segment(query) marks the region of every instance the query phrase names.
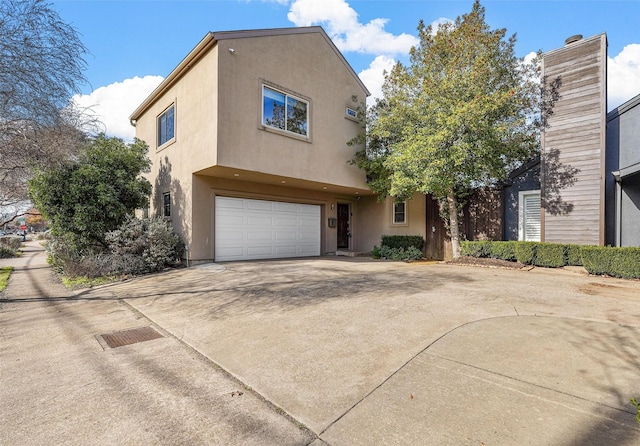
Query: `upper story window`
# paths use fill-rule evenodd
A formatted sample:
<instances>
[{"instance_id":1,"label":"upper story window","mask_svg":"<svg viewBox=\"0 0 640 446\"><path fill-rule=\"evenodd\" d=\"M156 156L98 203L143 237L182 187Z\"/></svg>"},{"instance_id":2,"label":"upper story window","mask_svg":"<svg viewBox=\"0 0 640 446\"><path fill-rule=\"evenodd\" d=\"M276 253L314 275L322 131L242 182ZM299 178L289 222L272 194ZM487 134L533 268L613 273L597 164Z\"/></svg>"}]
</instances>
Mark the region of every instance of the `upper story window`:
<instances>
[{"instance_id":1,"label":"upper story window","mask_svg":"<svg viewBox=\"0 0 640 446\"><path fill-rule=\"evenodd\" d=\"M169 108L164 111L157 119L157 143L158 147L159 147L173 139L175 136L175 105L172 104Z\"/></svg>"},{"instance_id":2,"label":"upper story window","mask_svg":"<svg viewBox=\"0 0 640 446\"><path fill-rule=\"evenodd\" d=\"M301 99L266 86L263 86L262 92L263 98L263 103L262 124L266 126L290 132L304 136L308 136L308 127L309 105L307 101Z\"/></svg>"},{"instance_id":3,"label":"upper story window","mask_svg":"<svg viewBox=\"0 0 640 446\"><path fill-rule=\"evenodd\" d=\"M402 201L398 202L393 202L393 224L402 225L407 223L407 201Z\"/></svg>"}]
</instances>

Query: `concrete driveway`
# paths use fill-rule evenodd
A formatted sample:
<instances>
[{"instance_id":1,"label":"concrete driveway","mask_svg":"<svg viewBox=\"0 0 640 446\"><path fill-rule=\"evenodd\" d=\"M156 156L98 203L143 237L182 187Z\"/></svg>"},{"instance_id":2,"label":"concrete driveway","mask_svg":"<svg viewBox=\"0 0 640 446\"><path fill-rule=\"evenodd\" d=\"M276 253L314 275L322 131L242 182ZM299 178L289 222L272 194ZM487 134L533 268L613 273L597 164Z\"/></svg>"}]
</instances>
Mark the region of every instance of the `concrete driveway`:
<instances>
[{"instance_id":1,"label":"concrete driveway","mask_svg":"<svg viewBox=\"0 0 640 446\"><path fill-rule=\"evenodd\" d=\"M132 350L157 361L162 342L179 344L208 360L210 371L191 371L189 355L174 345L174 369L176 385L189 384L203 393L209 384L198 381L223 369L238 380L229 384L243 390L242 398L254 398L255 411L263 416L262 444L365 445L379 444L426 445L570 445L640 445L640 428L628 399L640 396L640 282L594 277L563 270L508 270L420 263L407 264L343 258L304 259L205 265L131 280L78 293L71 302L63 299L56 304L86 306L101 314L98 322L86 327L86 340L99 333L150 324L169 337L111 350L124 362ZM22 311L17 301L4 301L2 324L8 323L8 310L16 315ZM236 437L236 444L256 444L255 437ZM208 443L227 445L231 434ZM179 436L177 440L155 444L189 444ZM12 342L3 327L3 344ZM141 377L134 387L150 385ZM203 402L195 409L210 410ZM201 435L194 443L207 443ZM152 428L162 423L152 419Z\"/></svg>"}]
</instances>

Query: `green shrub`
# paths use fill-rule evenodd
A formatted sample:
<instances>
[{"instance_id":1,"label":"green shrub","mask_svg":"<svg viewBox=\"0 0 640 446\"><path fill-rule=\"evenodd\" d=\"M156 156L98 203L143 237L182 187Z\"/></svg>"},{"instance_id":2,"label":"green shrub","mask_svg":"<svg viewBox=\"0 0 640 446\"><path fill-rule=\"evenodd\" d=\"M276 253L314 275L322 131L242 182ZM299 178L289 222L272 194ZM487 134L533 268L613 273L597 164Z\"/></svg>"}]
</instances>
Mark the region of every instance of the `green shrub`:
<instances>
[{"instance_id":1,"label":"green shrub","mask_svg":"<svg viewBox=\"0 0 640 446\"><path fill-rule=\"evenodd\" d=\"M563 246L565 246L565 264L573 266L582 266L582 262L581 251L582 245L568 244Z\"/></svg>"},{"instance_id":2,"label":"green shrub","mask_svg":"<svg viewBox=\"0 0 640 446\"><path fill-rule=\"evenodd\" d=\"M471 241L465 240L460 243L461 252L460 250L461 256L480 257L490 257L491 247L490 249L491 242L487 241Z\"/></svg>"},{"instance_id":3,"label":"green shrub","mask_svg":"<svg viewBox=\"0 0 640 446\"><path fill-rule=\"evenodd\" d=\"M590 274L599 275L607 275L615 277L628 278L640 278L640 248L636 247L613 247L583 246L581 249L582 262L584 267Z\"/></svg>"},{"instance_id":4,"label":"green shrub","mask_svg":"<svg viewBox=\"0 0 640 446\"><path fill-rule=\"evenodd\" d=\"M168 266L176 266L181 262L181 258L184 248L184 244L171 225L162 218L153 218L139 219L129 216L119 228L106 234L105 239L108 244L111 254L122 257L123 272L137 274L140 269L144 272L159 271ZM130 272L126 271L127 265L134 270Z\"/></svg>"},{"instance_id":5,"label":"green shrub","mask_svg":"<svg viewBox=\"0 0 640 446\"><path fill-rule=\"evenodd\" d=\"M0 258L9 258L16 257L17 254L15 250L11 249L10 247L3 244L0 244Z\"/></svg>"},{"instance_id":6,"label":"green shrub","mask_svg":"<svg viewBox=\"0 0 640 446\"><path fill-rule=\"evenodd\" d=\"M406 250L410 247L415 247L417 250L422 251L424 244L424 238L419 235L383 235L381 245L391 248L401 248Z\"/></svg>"},{"instance_id":7,"label":"green shrub","mask_svg":"<svg viewBox=\"0 0 640 446\"><path fill-rule=\"evenodd\" d=\"M516 257L517 261L523 264L529 265L534 264L536 254L537 246L541 243L535 242L519 242L516 246L515 250L516 252Z\"/></svg>"},{"instance_id":8,"label":"green shrub","mask_svg":"<svg viewBox=\"0 0 640 446\"><path fill-rule=\"evenodd\" d=\"M8 248L13 251L17 251L21 246L24 237L20 236L11 235L7 236L0 237L0 246Z\"/></svg>"},{"instance_id":9,"label":"green shrub","mask_svg":"<svg viewBox=\"0 0 640 446\"><path fill-rule=\"evenodd\" d=\"M381 257L380 251L380 247L378 247L377 245L372 249L371 254L370 252L372 258L376 259L380 259Z\"/></svg>"},{"instance_id":10,"label":"green shrub","mask_svg":"<svg viewBox=\"0 0 640 446\"><path fill-rule=\"evenodd\" d=\"M535 253L532 264L536 266L544 267L557 268L561 267L565 265L565 245L554 243L538 243L535 248Z\"/></svg>"},{"instance_id":11,"label":"green shrub","mask_svg":"<svg viewBox=\"0 0 640 446\"><path fill-rule=\"evenodd\" d=\"M92 278L108 276L137 275L160 271L165 268L179 265L184 248L183 242L168 222L161 218L137 219L129 216L118 229L107 233L105 239L109 245L106 249L95 247L79 252L75 250L65 237L55 236L46 245L49 256L48 260L55 270L69 277L83 277Z\"/></svg>"},{"instance_id":12,"label":"green shrub","mask_svg":"<svg viewBox=\"0 0 640 446\"><path fill-rule=\"evenodd\" d=\"M489 243L490 257L503 260L510 261L516 261L516 247L519 243L515 241L494 241Z\"/></svg>"},{"instance_id":13,"label":"green shrub","mask_svg":"<svg viewBox=\"0 0 640 446\"><path fill-rule=\"evenodd\" d=\"M379 249L380 258L397 261L405 261L418 260L423 257L423 253L414 246L410 246L407 248L393 248L388 246L383 245Z\"/></svg>"}]
</instances>

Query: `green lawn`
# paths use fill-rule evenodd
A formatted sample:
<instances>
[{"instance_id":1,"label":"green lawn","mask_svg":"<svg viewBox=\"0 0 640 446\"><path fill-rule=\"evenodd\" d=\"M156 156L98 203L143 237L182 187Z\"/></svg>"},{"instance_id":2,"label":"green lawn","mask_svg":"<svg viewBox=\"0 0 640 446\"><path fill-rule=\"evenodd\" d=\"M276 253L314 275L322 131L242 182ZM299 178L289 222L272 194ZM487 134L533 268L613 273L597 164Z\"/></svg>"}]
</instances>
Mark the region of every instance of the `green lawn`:
<instances>
[{"instance_id":1,"label":"green lawn","mask_svg":"<svg viewBox=\"0 0 640 446\"><path fill-rule=\"evenodd\" d=\"M12 267L4 267L0 268L0 292L4 290L7 284L10 275L14 268Z\"/></svg>"}]
</instances>

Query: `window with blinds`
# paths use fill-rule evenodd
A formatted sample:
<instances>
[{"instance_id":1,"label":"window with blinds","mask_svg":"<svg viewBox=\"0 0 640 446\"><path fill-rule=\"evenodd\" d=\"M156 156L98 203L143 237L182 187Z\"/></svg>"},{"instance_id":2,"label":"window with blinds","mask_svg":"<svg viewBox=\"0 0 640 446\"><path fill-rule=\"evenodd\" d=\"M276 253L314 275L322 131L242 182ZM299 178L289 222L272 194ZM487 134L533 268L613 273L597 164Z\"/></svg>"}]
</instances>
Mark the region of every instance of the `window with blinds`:
<instances>
[{"instance_id":1,"label":"window with blinds","mask_svg":"<svg viewBox=\"0 0 640 446\"><path fill-rule=\"evenodd\" d=\"M541 241L541 199L540 190L535 191L523 191L519 192L519 235L518 239L522 241Z\"/></svg>"}]
</instances>

